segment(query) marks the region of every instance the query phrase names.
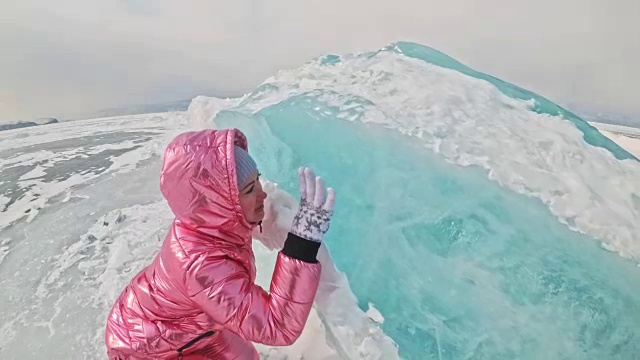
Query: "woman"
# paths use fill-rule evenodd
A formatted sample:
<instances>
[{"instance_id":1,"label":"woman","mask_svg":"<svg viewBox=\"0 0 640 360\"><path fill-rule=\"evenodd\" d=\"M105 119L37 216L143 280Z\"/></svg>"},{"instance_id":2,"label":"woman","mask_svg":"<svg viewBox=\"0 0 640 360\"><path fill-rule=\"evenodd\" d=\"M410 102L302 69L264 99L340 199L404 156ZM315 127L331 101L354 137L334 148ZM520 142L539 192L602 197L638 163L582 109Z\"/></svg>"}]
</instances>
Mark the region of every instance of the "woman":
<instances>
[{"instance_id":1,"label":"woman","mask_svg":"<svg viewBox=\"0 0 640 360\"><path fill-rule=\"evenodd\" d=\"M246 137L237 129L191 131L177 136L166 148L160 183L162 192L175 216L174 220L161 248L152 263L135 276L116 301L108 317L105 339L110 359L259 359L252 342L276 346L290 345L300 336L311 309L320 278L321 267L316 258L323 236L328 229L336 195L330 188L325 192L323 181L307 169L299 171L301 198L299 209L283 248L278 255L269 293L254 284L256 272L252 247L252 232L264 216L264 202L266 195L261 186L256 165L248 153Z\"/></svg>"}]
</instances>

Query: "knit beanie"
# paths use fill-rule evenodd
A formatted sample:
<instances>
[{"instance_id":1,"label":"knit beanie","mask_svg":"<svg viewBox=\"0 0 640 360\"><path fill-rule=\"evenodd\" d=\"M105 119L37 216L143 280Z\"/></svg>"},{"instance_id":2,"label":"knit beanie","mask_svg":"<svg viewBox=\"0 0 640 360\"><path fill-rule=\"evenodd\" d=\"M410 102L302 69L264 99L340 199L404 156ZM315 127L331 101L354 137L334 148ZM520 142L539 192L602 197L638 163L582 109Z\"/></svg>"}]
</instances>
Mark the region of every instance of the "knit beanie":
<instances>
[{"instance_id":1,"label":"knit beanie","mask_svg":"<svg viewBox=\"0 0 640 360\"><path fill-rule=\"evenodd\" d=\"M257 170L257 165L253 159L245 150L240 147L236 145L234 148L234 153L236 169L238 188L240 188L248 182L250 178Z\"/></svg>"}]
</instances>

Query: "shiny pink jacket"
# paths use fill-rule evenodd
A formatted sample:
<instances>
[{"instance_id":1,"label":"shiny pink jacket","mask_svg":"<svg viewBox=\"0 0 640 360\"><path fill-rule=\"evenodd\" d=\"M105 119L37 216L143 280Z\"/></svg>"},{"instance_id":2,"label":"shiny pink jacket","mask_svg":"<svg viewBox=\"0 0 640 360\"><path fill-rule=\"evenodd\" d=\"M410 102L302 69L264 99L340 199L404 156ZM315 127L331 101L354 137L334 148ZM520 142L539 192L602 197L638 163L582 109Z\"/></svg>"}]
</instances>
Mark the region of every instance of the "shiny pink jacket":
<instances>
[{"instance_id":1,"label":"shiny pink jacket","mask_svg":"<svg viewBox=\"0 0 640 360\"><path fill-rule=\"evenodd\" d=\"M234 162L234 143L247 149L246 137L236 129L212 130L185 133L175 138L167 147L161 177L161 190L174 214L175 218L159 252L152 262L135 276L117 299L108 317L105 338L109 359L177 359L181 347L183 359L257 359L258 355L252 342L278 346L290 345L299 337L308 317L318 286L321 269L319 262L307 262L279 253L269 292L254 284L256 272L251 244L253 227L245 220L240 207Z\"/></svg>"}]
</instances>

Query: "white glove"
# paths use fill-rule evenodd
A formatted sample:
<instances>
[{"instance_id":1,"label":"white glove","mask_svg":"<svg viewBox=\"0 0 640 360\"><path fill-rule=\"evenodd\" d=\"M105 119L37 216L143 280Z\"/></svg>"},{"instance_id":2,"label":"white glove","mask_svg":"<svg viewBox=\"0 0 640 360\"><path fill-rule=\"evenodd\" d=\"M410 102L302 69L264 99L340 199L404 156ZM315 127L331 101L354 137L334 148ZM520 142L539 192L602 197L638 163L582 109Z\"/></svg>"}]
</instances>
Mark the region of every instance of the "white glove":
<instances>
[{"instance_id":1,"label":"white glove","mask_svg":"<svg viewBox=\"0 0 640 360\"><path fill-rule=\"evenodd\" d=\"M307 168L299 168L299 175L301 199L298 211L294 218L291 232L296 235L305 239L316 242L322 242L324 234L328 231L331 217L332 218L335 201L335 194L332 188L328 188L326 192L327 194L325 200L325 193L324 182L320 177L316 177L311 169Z\"/></svg>"}]
</instances>

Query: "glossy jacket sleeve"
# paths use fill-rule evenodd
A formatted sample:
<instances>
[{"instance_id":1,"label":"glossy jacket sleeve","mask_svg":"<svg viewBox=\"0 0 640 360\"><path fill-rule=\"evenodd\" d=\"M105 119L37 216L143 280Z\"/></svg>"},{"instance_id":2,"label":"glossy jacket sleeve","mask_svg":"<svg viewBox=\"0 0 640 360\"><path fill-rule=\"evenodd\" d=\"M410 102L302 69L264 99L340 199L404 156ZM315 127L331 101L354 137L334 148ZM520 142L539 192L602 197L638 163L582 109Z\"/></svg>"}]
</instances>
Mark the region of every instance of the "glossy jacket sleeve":
<instances>
[{"instance_id":1,"label":"glossy jacket sleeve","mask_svg":"<svg viewBox=\"0 0 640 360\"><path fill-rule=\"evenodd\" d=\"M258 343L275 346L292 345L302 333L315 298L320 278L321 265L318 261L310 262L294 257L300 255L306 259L310 259L310 252L317 251L317 245L309 246L306 239L294 239L290 236L287 241L291 247L299 249L287 255L282 251L278 254L269 293L252 282L245 268L234 260L224 257L206 257L194 264L197 269L187 276L188 287L194 302L217 323L238 334L247 340Z\"/></svg>"}]
</instances>

